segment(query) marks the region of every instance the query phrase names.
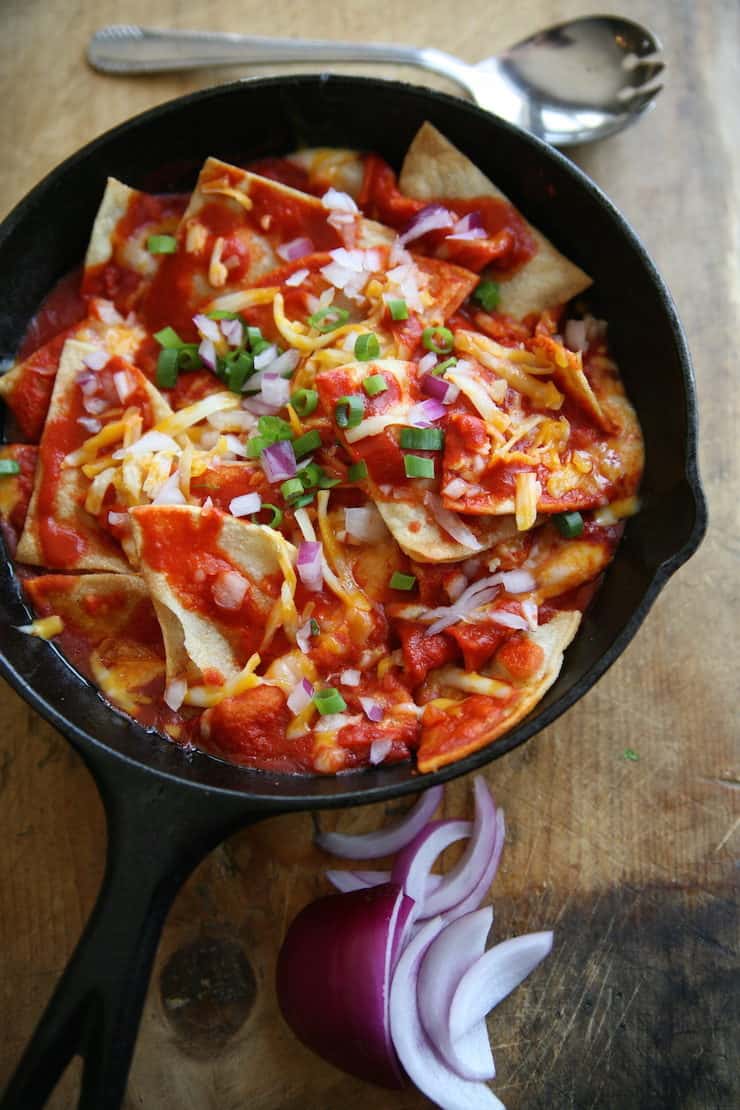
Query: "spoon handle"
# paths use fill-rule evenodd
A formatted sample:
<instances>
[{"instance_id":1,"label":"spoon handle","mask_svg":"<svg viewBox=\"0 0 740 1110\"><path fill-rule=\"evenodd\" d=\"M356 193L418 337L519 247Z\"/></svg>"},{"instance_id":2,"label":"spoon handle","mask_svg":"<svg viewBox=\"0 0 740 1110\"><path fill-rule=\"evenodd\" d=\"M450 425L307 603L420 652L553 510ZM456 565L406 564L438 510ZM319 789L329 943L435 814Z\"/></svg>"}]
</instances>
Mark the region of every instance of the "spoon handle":
<instances>
[{"instance_id":1,"label":"spoon handle","mask_svg":"<svg viewBox=\"0 0 740 1110\"><path fill-rule=\"evenodd\" d=\"M112 25L97 31L88 44L87 59L91 66L100 72L116 74L142 74L227 65L297 62L382 62L416 66L442 74L471 91L465 75L469 67L458 59L432 48L417 48L405 45L268 38L220 32L163 30L130 25Z\"/></svg>"}]
</instances>

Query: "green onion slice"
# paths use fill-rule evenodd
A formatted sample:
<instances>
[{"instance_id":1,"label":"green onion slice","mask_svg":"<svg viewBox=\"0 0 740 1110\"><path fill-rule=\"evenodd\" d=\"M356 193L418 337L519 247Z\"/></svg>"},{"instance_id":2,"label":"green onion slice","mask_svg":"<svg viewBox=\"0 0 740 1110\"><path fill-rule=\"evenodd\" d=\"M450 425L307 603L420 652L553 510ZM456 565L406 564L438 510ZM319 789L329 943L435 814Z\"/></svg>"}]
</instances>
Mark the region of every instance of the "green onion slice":
<instances>
[{"instance_id":1,"label":"green onion slice","mask_svg":"<svg viewBox=\"0 0 740 1110\"><path fill-rule=\"evenodd\" d=\"M452 351L454 344L454 337L452 332L447 328L442 326L425 328L422 333L422 342L424 347L428 350L440 355L448 354Z\"/></svg>"},{"instance_id":2,"label":"green onion slice","mask_svg":"<svg viewBox=\"0 0 740 1110\"><path fill-rule=\"evenodd\" d=\"M156 383L159 388L173 388L177 382L179 353L178 349L170 347L166 347L159 352L156 370Z\"/></svg>"},{"instance_id":3,"label":"green onion slice","mask_svg":"<svg viewBox=\"0 0 740 1110\"><path fill-rule=\"evenodd\" d=\"M416 581L416 577L396 570L391 577L390 582L390 588L408 591L414 588Z\"/></svg>"},{"instance_id":4,"label":"green onion slice","mask_svg":"<svg viewBox=\"0 0 740 1110\"><path fill-rule=\"evenodd\" d=\"M163 235L152 235L147 238L146 246L148 251L153 254L174 254L177 250L177 241L174 236L162 234Z\"/></svg>"},{"instance_id":5,"label":"green onion slice","mask_svg":"<svg viewBox=\"0 0 740 1110\"><path fill-rule=\"evenodd\" d=\"M296 459L302 458L322 446L321 435L317 429L312 429L293 441L293 448Z\"/></svg>"},{"instance_id":6,"label":"green onion slice","mask_svg":"<svg viewBox=\"0 0 740 1110\"><path fill-rule=\"evenodd\" d=\"M295 477L282 482L280 489L283 496L289 504L293 503L295 499L302 496L304 492L304 488L303 483L300 477Z\"/></svg>"},{"instance_id":7,"label":"green onion slice","mask_svg":"<svg viewBox=\"0 0 740 1110\"><path fill-rule=\"evenodd\" d=\"M276 529L281 525L284 517L283 510L277 506L271 503L263 502L258 513L252 515L251 520L257 520L259 513L268 509L271 513L271 519L267 521L266 526Z\"/></svg>"},{"instance_id":8,"label":"green onion slice","mask_svg":"<svg viewBox=\"0 0 740 1110\"><path fill-rule=\"evenodd\" d=\"M240 314L238 313L226 310L215 310L206 314L209 318L217 321L224 320L230 320L241 319Z\"/></svg>"},{"instance_id":9,"label":"green onion slice","mask_svg":"<svg viewBox=\"0 0 740 1110\"><path fill-rule=\"evenodd\" d=\"M485 311L490 312L498 306L500 299L500 288L498 283L490 280L483 280L478 285L472 295L473 299L481 305Z\"/></svg>"},{"instance_id":10,"label":"green onion slice","mask_svg":"<svg viewBox=\"0 0 740 1110\"><path fill-rule=\"evenodd\" d=\"M367 465L363 460L350 465L348 469L347 476L349 481L362 481L368 477L368 470Z\"/></svg>"},{"instance_id":11,"label":"green onion slice","mask_svg":"<svg viewBox=\"0 0 740 1110\"><path fill-rule=\"evenodd\" d=\"M349 310L336 306L328 306L318 310L308 318L308 324L318 331L325 334L337 329L349 320Z\"/></svg>"},{"instance_id":12,"label":"green onion slice","mask_svg":"<svg viewBox=\"0 0 740 1110\"><path fill-rule=\"evenodd\" d=\"M435 468L434 459L413 455L406 455L404 458L404 467L406 476L410 478L434 478L435 474Z\"/></svg>"},{"instance_id":13,"label":"green onion slice","mask_svg":"<svg viewBox=\"0 0 740 1110\"><path fill-rule=\"evenodd\" d=\"M436 376L442 376L450 368L454 367L458 361L456 357L451 357L438 364L432 369L431 373Z\"/></svg>"},{"instance_id":14,"label":"green onion slice","mask_svg":"<svg viewBox=\"0 0 740 1110\"><path fill-rule=\"evenodd\" d=\"M308 492L290 502L293 508L301 508L306 506L314 500L315 495L315 492Z\"/></svg>"},{"instance_id":15,"label":"green onion slice","mask_svg":"<svg viewBox=\"0 0 740 1110\"><path fill-rule=\"evenodd\" d=\"M13 459L4 459L0 459L0 476L12 476L20 473L20 466L19 462Z\"/></svg>"},{"instance_id":16,"label":"green onion slice","mask_svg":"<svg viewBox=\"0 0 740 1110\"><path fill-rule=\"evenodd\" d=\"M310 632L312 636L319 635L320 629L319 622L314 618L310 618Z\"/></svg>"},{"instance_id":17,"label":"green onion slice","mask_svg":"<svg viewBox=\"0 0 740 1110\"><path fill-rule=\"evenodd\" d=\"M198 352L198 346L194 344L184 344L177 352L177 367L179 371L186 372L191 372L202 367L202 361Z\"/></svg>"},{"instance_id":18,"label":"green onion slice","mask_svg":"<svg viewBox=\"0 0 740 1110\"><path fill-rule=\"evenodd\" d=\"M335 406L335 419L337 426L344 429L357 427L361 422L364 414L364 402L362 396L358 395L348 395L339 398Z\"/></svg>"},{"instance_id":19,"label":"green onion slice","mask_svg":"<svg viewBox=\"0 0 740 1110\"><path fill-rule=\"evenodd\" d=\"M290 396L290 403L295 412L300 418L304 418L312 414L316 409L318 405L319 396L316 390L304 388L297 391Z\"/></svg>"},{"instance_id":20,"label":"green onion slice","mask_svg":"<svg viewBox=\"0 0 740 1110\"><path fill-rule=\"evenodd\" d=\"M388 388L385 378L380 374L375 374L364 379L362 383L363 388L368 396L372 397L385 392Z\"/></svg>"},{"instance_id":21,"label":"green onion slice","mask_svg":"<svg viewBox=\"0 0 740 1110\"><path fill-rule=\"evenodd\" d=\"M378 357L380 353L380 346L377 336L373 333L366 333L358 336L355 342L354 349L355 358L359 361L368 361Z\"/></svg>"},{"instance_id":22,"label":"green onion slice","mask_svg":"<svg viewBox=\"0 0 740 1110\"><path fill-rule=\"evenodd\" d=\"M444 443L444 431L438 428L427 428L403 427L400 434L400 446L405 449L437 451L442 450Z\"/></svg>"},{"instance_id":23,"label":"green onion slice","mask_svg":"<svg viewBox=\"0 0 740 1110\"><path fill-rule=\"evenodd\" d=\"M318 486L324 474L323 468L314 462L311 462L300 471L298 475L305 490Z\"/></svg>"},{"instance_id":24,"label":"green onion slice","mask_svg":"<svg viewBox=\"0 0 740 1110\"><path fill-rule=\"evenodd\" d=\"M392 299L387 302L389 311L392 319L395 321L402 321L408 319L408 308L406 302L402 299Z\"/></svg>"},{"instance_id":25,"label":"green onion slice","mask_svg":"<svg viewBox=\"0 0 740 1110\"><path fill-rule=\"evenodd\" d=\"M172 327L168 326L155 333L153 337L158 342L161 347L170 349L171 348L179 349L185 345L183 341Z\"/></svg>"},{"instance_id":26,"label":"green onion slice","mask_svg":"<svg viewBox=\"0 0 740 1110\"><path fill-rule=\"evenodd\" d=\"M346 703L339 691L332 687L329 687L316 691L313 696L313 700L320 715L324 716L343 712L347 708Z\"/></svg>"},{"instance_id":27,"label":"green onion slice","mask_svg":"<svg viewBox=\"0 0 740 1110\"><path fill-rule=\"evenodd\" d=\"M246 328L246 339L252 349L254 349L254 344L264 340L262 334L260 327L248 325Z\"/></svg>"},{"instance_id":28,"label":"green onion slice","mask_svg":"<svg viewBox=\"0 0 740 1110\"><path fill-rule=\"evenodd\" d=\"M576 511L572 511L553 515L553 521L560 534L566 538L577 538L582 534L584 527L584 522L581 513Z\"/></svg>"}]
</instances>

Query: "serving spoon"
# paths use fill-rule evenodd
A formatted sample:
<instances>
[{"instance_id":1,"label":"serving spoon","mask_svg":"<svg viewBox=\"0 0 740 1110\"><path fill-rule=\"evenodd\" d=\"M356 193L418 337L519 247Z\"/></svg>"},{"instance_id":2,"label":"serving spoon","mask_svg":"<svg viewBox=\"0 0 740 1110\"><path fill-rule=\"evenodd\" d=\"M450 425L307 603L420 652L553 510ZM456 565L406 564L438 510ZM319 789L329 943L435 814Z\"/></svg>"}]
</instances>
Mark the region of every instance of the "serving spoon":
<instances>
[{"instance_id":1,"label":"serving spoon","mask_svg":"<svg viewBox=\"0 0 740 1110\"><path fill-rule=\"evenodd\" d=\"M441 74L465 89L480 106L560 147L600 140L625 128L651 106L661 87L654 82L665 66L659 57L661 43L648 29L628 20L611 16L589 16L555 25L527 38L502 53L472 65L435 48L385 44L263 38L231 33L150 29L132 25L112 25L95 32L88 45L87 58L93 69L110 74L143 74L227 65L320 62L392 63L415 66Z\"/></svg>"}]
</instances>

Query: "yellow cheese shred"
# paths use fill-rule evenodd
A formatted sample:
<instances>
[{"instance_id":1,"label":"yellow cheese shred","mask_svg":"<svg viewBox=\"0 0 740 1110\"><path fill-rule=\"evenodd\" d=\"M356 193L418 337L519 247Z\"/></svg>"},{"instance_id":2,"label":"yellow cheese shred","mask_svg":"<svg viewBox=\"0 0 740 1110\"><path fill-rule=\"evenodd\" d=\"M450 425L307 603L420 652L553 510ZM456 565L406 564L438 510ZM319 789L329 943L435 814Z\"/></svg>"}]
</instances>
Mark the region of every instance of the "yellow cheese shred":
<instances>
[{"instance_id":1,"label":"yellow cheese shred","mask_svg":"<svg viewBox=\"0 0 740 1110\"><path fill-rule=\"evenodd\" d=\"M221 686L195 686L188 689L184 697L184 704L202 707L212 707L226 698L236 696L262 683L263 679L254 673L261 661L259 653L254 653L249 659L242 671L234 678Z\"/></svg>"},{"instance_id":2,"label":"yellow cheese shred","mask_svg":"<svg viewBox=\"0 0 740 1110\"><path fill-rule=\"evenodd\" d=\"M37 619L26 625L18 626L16 630L25 634L47 640L63 631L64 625L61 617L57 615L51 615L47 617Z\"/></svg>"},{"instance_id":3,"label":"yellow cheese shred","mask_svg":"<svg viewBox=\"0 0 740 1110\"><path fill-rule=\"evenodd\" d=\"M537 505L541 490L540 484L534 472L518 472L515 477L515 513L517 528L520 531L528 530L535 525L537 514Z\"/></svg>"}]
</instances>

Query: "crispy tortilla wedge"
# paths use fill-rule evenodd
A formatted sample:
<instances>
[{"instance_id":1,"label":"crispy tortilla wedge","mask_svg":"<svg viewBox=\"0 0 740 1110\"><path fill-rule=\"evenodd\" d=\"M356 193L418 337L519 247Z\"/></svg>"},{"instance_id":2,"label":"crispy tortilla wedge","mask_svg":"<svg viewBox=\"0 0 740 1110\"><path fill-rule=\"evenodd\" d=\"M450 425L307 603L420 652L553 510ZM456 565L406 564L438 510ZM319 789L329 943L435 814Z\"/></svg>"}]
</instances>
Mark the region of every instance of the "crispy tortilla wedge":
<instances>
[{"instance_id":1,"label":"crispy tortilla wedge","mask_svg":"<svg viewBox=\"0 0 740 1110\"><path fill-rule=\"evenodd\" d=\"M471 199L480 196L492 196L509 200L473 163L427 121L419 130L406 155L399 180L402 192L417 199L430 200L445 198ZM533 258L511 276L497 274L497 280L500 284L500 311L519 319L531 313L539 313L555 305L567 302L591 284L591 277L563 256L537 229L527 225L539 248Z\"/></svg>"},{"instance_id":2,"label":"crispy tortilla wedge","mask_svg":"<svg viewBox=\"0 0 740 1110\"><path fill-rule=\"evenodd\" d=\"M500 709L493 698L485 698L489 705L485 713L471 713L472 705L480 695L474 695L447 706L442 722L422 723L422 739L417 755L418 768L423 773L437 770L487 745L520 722L538 703L556 679L562 666L564 652L575 636L581 619L580 611L565 611L558 614L547 623L523 636L542 651L542 662L536 673L519 684L500 668L493 668L493 674L509 685L512 693L502 699Z\"/></svg>"}]
</instances>

